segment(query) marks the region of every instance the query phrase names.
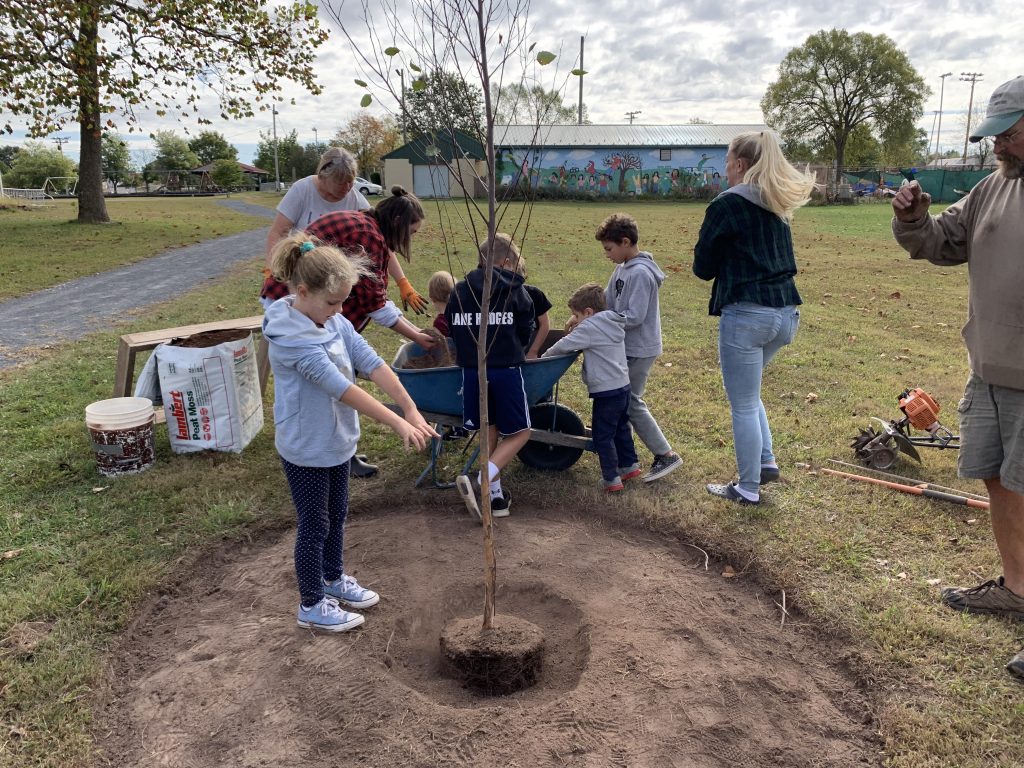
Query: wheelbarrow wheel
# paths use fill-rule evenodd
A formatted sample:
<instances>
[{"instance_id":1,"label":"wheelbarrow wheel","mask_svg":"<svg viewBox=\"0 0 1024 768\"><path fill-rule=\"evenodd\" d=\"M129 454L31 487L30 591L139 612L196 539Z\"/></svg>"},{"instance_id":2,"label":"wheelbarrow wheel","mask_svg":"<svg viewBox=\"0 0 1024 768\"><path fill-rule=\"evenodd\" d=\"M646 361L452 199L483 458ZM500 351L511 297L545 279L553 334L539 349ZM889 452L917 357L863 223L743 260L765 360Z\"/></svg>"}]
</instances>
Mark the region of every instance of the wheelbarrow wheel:
<instances>
[{"instance_id":1,"label":"wheelbarrow wheel","mask_svg":"<svg viewBox=\"0 0 1024 768\"><path fill-rule=\"evenodd\" d=\"M551 444L534 439L528 442L518 453L519 459L527 466L536 469L555 471L565 470L574 465L583 454L583 449ZM530 419L534 429L579 436L585 435L585 427L581 419L572 409L558 403L540 403L530 408Z\"/></svg>"}]
</instances>

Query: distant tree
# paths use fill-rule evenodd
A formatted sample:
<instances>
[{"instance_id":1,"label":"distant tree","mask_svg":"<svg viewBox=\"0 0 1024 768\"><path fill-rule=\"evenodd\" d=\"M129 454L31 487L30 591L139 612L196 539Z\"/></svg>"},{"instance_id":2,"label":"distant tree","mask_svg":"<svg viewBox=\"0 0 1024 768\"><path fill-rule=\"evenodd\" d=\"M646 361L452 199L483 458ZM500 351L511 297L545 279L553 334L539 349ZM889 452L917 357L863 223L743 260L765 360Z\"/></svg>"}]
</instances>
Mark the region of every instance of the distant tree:
<instances>
[{"instance_id":1,"label":"distant tree","mask_svg":"<svg viewBox=\"0 0 1024 768\"><path fill-rule=\"evenodd\" d=\"M871 127L865 123L861 123L852 130L848 139L845 150L844 167L863 169L874 168L881 164L882 156L882 146L878 139L872 134ZM835 147L827 143L822 154L825 161L835 163Z\"/></svg>"},{"instance_id":2,"label":"distant tree","mask_svg":"<svg viewBox=\"0 0 1024 768\"><path fill-rule=\"evenodd\" d=\"M189 171L199 165L197 156L189 148L188 141L171 131L159 131L152 135L156 148L156 157L146 166L147 180L160 181L167 189L179 189L183 186L190 186L192 178Z\"/></svg>"},{"instance_id":3,"label":"distant tree","mask_svg":"<svg viewBox=\"0 0 1024 768\"><path fill-rule=\"evenodd\" d=\"M127 143L116 133L104 132L102 138L101 147L103 163L103 174L105 179L111 182L115 195L118 186L134 173L134 168Z\"/></svg>"},{"instance_id":4,"label":"distant tree","mask_svg":"<svg viewBox=\"0 0 1024 768\"><path fill-rule=\"evenodd\" d=\"M921 165L927 162L929 139L928 134L921 128L912 126L910 131L894 133L880 143L881 158L880 163L886 167L907 167Z\"/></svg>"},{"instance_id":5,"label":"distant tree","mask_svg":"<svg viewBox=\"0 0 1024 768\"><path fill-rule=\"evenodd\" d=\"M220 189L229 193L232 189L240 187L244 181L244 173L236 160L223 158L214 161L213 166L210 172L210 178Z\"/></svg>"},{"instance_id":6,"label":"distant tree","mask_svg":"<svg viewBox=\"0 0 1024 768\"><path fill-rule=\"evenodd\" d=\"M238 156L237 150L221 133L214 131L204 131L188 143L190 149L197 156L199 165L207 165L219 159L237 160Z\"/></svg>"},{"instance_id":7,"label":"distant tree","mask_svg":"<svg viewBox=\"0 0 1024 768\"><path fill-rule=\"evenodd\" d=\"M75 163L57 149L48 147L43 142L29 141L20 150L15 157L10 170L4 180L5 186L37 189L42 187L48 177L68 177L77 175Z\"/></svg>"},{"instance_id":8,"label":"distant tree","mask_svg":"<svg viewBox=\"0 0 1024 768\"><path fill-rule=\"evenodd\" d=\"M698 117L693 117L688 120L688 124L699 125L712 125L713 121L708 120Z\"/></svg>"},{"instance_id":9,"label":"distant tree","mask_svg":"<svg viewBox=\"0 0 1024 768\"><path fill-rule=\"evenodd\" d=\"M327 39L317 20L317 5L307 0L228 2L221 0L187 0L140 2L113 0L4 0L0 5L0 111L25 118L32 135L41 136L74 122L80 126L81 168L78 221L92 223L109 221L103 194L101 130L115 128L114 114L119 112L130 127L136 123L135 109L142 104L159 115L179 114L190 108L200 122L207 122L200 114L200 105L210 92L217 93L221 117L246 117L279 90L283 81L294 81L313 93L320 93L312 71L317 48ZM3 121L0 128L12 132L11 122Z\"/></svg>"},{"instance_id":10,"label":"distant tree","mask_svg":"<svg viewBox=\"0 0 1024 768\"><path fill-rule=\"evenodd\" d=\"M844 167L848 143L857 127L865 123L884 141L914 125L922 113L924 100L931 92L903 52L888 36L833 30L812 34L801 47L792 49L780 63L778 80L770 84L761 104L767 123L780 132L784 141L818 141L833 147L837 178Z\"/></svg>"},{"instance_id":11,"label":"distant tree","mask_svg":"<svg viewBox=\"0 0 1024 768\"><path fill-rule=\"evenodd\" d=\"M154 170L172 171L177 170L191 170L200 164L196 153L191 150L188 142L171 131L159 131L152 135L158 152L153 164Z\"/></svg>"},{"instance_id":12,"label":"distant tree","mask_svg":"<svg viewBox=\"0 0 1024 768\"><path fill-rule=\"evenodd\" d=\"M364 112L359 112L334 135L332 144L347 149L356 157L360 174L367 177L372 170L379 169L381 162L381 157L398 147L400 142L400 132L395 120L388 118L379 118Z\"/></svg>"},{"instance_id":13,"label":"distant tree","mask_svg":"<svg viewBox=\"0 0 1024 768\"><path fill-rule=\"evenodd\" d=\"M519 82L502 86L492 100L495 106L495 120L497 125L510 124L537 125L568 124L577 124L579 117L578 105L564 103L561 93L556 90L548 90L538 84L529 85ZM589 123L587 108L584 103L584 123Z\"/></svg>"},{"instance_id":14,"label":"distant tree","mask_svg":"<svg viewBox=\"0 0 1024 768\"><path fill-rule=\"evenodd\" d=\"M9 145L0 146L0 170L6 171L10 169L13 163L15 158L20 150L20 147Z\"/></svg>"},{"instance_id":15,"label":"distant tree","mask_svg":"<svg viewBox=\"0 0 1024 768\"><path fill-rule=\"evenodd\" d=\"M312 143L304 146L299 143L296 130L292 130L289 134L278 136L278 162L282 181L295 180L315 173L320 154L316 144ZM274 156L274 141L272 135L260 132L260 140L257 146L257 153L254 161L255 165L273 174L275 169Z\"/></svg>"},{"instance_id":16,"label":"distant tree","mask_svg":"<svg viewBox=\"0 0 1024 768\"><path fill-rule=\"evenodd\" d=\"M480 87L457 74L439 70L424 76L419 86L409 87L405 93L405 115L399 119L399 123L405 121L407 138L440 132L450 134L453 128L477 138L483 135L483 94Z\"/></svg>"}]
</instances>

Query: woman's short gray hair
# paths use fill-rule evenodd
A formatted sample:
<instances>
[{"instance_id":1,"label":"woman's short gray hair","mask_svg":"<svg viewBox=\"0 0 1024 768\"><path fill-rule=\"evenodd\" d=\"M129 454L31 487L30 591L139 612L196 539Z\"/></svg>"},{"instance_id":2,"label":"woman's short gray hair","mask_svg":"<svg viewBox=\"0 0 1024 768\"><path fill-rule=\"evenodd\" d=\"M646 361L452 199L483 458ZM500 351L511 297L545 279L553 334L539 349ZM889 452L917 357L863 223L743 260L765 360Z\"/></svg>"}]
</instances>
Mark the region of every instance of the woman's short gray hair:
<instances>
[{"instance_id":1,"label":"woman's short gray hair","mask_svg":"<svg viewBox=\"0 0 1024 768\"><path fill-rule=\"evenodd\" d=\"M343 183L353 183L357 175L357 162L355 157L349 152L343 148L337 147L331 147L321 156L316 173L320 178L330 178Z\"/></svg>"}]
</instances>

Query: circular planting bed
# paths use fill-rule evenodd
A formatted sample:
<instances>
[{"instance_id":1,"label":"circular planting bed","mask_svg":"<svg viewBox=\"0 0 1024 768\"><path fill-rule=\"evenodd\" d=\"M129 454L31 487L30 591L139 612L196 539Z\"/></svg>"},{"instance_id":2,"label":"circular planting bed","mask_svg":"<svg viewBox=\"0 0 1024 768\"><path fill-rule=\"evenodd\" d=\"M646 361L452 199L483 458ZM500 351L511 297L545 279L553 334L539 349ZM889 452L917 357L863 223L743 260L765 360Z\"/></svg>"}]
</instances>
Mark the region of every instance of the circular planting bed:
<instances>
[{"instance_id":1,"label":"circular planting bed","mask_svg":"<svg viewBox=\"0 0 1024 768\"><path fill-rule=\"evenodd\" d=\"M110 689L102 693L95 732L103 764L115 766L543 766L788 766L878 765L879 749L861 692L832 662L828 643L792 619L782 626L773 598L740 578L722 579L722 570L674 540L635 530L621 530L569 510L535 512L523 503L495 526L498 558L497 629L532 625L543 637L543 658L529 685L506 695L487 695L448 673L441 638L478 635L483 601L481 531L454 496L448 508L401 512L359 508L347 527L346 570L383 596L361 629L340 635L318 634L296 627L292 533L202 558L145 608L111 656Z\"/></svg>"}]
</instances>

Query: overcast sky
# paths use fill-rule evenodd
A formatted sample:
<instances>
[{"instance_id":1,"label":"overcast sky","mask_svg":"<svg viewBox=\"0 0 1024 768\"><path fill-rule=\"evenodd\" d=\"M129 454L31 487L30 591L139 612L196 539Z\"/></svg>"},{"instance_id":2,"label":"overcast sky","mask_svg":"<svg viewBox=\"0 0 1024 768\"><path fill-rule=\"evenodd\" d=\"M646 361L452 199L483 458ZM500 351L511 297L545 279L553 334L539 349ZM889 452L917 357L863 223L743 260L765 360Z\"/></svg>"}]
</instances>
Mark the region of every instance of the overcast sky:
<instances>
[{"instance_id":1,"label":"overcast sky","mask_svg":"<svg viewBox=\"0 0 1024 768\"><path fill-rule=\"evenodd\" d=\"M627 112L636 112L635 121L644 124L678 124L697 118L718 123L758 123L764 120L758 104L785 54L818 30L835 28L889 35L909 57L912 64L933 90L919 125L932 137L940 102L941 75L946 72L941 141L943 149L962 148L970 83L959 80L962 72L982 72L973 97L985 105L995 86L1024 72L1024 48L1021 44L1024 10L1016 0L935 0L931 2L879 0L731 0L601 0L532 0L529 19L538 48L556 52L567 103L576 105L579 80L563 76L577 65L581 35L585 38L584 100L593 124L628 124ZM300 142L324 141L357 112L363 90L352 82L360 75L347 42L330 16L321 12L332 38L321 48L317 68L324 93L314 98L293 86L284 93L277 120L278 135L296 129ZM269 111L249 120L227 123L216 119L207 129L219 131L239 148L241 161L251 162L261 132L272 130ZM184 136L186 126L193 135L204 127L145 116L142 131L173 130ZM67 137L63 151L78 159L77 125L49 137ZM359 0L348 0L343 11L358 32ZM143 136L131 137L124 132L134 150L150 144ZM24 131L0 139L0 143L23 143ZM376 104L369 111L382 114L384 110ZM550 79L555 65L544 71Z\"/></svg>"}]
</instances>

